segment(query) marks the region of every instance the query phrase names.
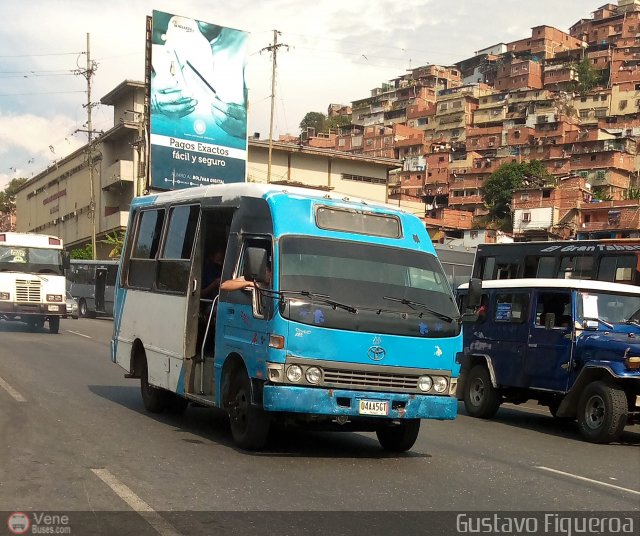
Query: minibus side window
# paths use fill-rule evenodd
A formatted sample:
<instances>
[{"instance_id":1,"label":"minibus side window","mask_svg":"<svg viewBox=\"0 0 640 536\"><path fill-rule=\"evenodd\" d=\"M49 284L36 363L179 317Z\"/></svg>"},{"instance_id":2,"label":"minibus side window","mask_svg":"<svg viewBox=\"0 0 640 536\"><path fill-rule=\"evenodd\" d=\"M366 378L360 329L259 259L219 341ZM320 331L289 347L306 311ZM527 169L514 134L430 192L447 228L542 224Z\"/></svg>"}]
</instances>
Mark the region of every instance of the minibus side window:
<instances>
[{"instance_id":1,"label":"minibus side window","mask_svg":"<svg viewBox=\"0 0 640 536\"><path fill-rule=\"evenodd\" d=\"M159 261L156 289L161 291L174 292L186 294L188 288L193 246L199 219L200 207L196 205L185 205L171 208L169 214L168 227Z\"/></svg>"},{"instance_id":2,"label":"minibus side window","mask_svg":"<svg viewBox=\"0 0 640 536\"><path fill-rule=\"evenodd\" d=\"M153 209L140 212L137 221L136 234L132 249L127 280L129 287L145 289L151 289L155 281L157 258L164 218L165 213L164 209Z\"/></svg>"}]
</instances>

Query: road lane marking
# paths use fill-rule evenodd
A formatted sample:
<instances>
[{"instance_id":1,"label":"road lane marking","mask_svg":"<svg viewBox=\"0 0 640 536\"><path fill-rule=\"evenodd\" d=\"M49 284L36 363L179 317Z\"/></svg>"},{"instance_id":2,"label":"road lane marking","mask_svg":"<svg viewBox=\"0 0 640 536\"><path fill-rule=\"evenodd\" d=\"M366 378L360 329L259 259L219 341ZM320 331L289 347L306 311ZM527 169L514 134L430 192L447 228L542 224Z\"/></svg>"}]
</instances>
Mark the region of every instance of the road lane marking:
<instances>
[{"instance_id":1,"label":"road lane marking","mask_svg":"<svg viewBox=\"0 0 640 536\"><path fill-rule=\"evenodd\" d=\"M71 333L85 338L92 339L92 337L75 331L69 330L65 330L69 333Z\"/></svg>"},{"instance_id":2,"label":"road lane marking","mask_svg":"<svg viewBox=\"0 0 640 536\"><path fill-rule=\"evenodd\" d=\"M133 492L130 488L120 481L111 473L106 469L91 469L92 472L106 484L124 501L136 512L140 514L161 536L181 536L181 534L169 523L158 514L152 507Z\"/></svg>"},{"instance_id":3,"label":"road lane marking","mask_svg":"<svg viewBox=\"0 0 640 536\"><path fill-rule=\"evenodd\" d=\"M592 479L569 473L546 467L542 466L536 466L536 468L541 470L550 472L558 474L579 480L600 485L603 486L612 488L630 493L637 495L640 495L640 491L635 490Z\"/></svg>"},{"instance_id":4,"label":"road lane marking","mask_svg":"<svg viewBox=\"0 0 640 536\"><path fill-rule=\"evenodd\" d=\"M26 399L16 390L3 379L0 376L0 386L11 396L18 402L26 402Z\"/></svg>"}]
</instances>

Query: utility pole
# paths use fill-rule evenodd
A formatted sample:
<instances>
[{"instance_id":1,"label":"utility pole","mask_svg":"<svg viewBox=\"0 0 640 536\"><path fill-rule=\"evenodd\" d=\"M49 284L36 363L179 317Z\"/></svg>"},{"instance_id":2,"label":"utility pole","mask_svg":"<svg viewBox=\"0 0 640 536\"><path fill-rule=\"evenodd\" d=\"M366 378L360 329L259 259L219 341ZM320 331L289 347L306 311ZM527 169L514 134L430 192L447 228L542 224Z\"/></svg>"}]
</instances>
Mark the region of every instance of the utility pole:
<instances>
[{"instance_id":1,"label":"utility pole","mask_svg":"<svg viewBox=\"0 0 640 536\"><path fill-rule=\"evenodd\" d=\"M91 60L90 53L90 34L86 33L86 69L77 69L74 74L83 76L86 80L87 84L87 103L82 106L87 108L87 131L88 136L87 155L90 189L89 217L91 221L91 234L92 256L94 261L96 258L96 210L95 191L93 161L93 138L92 117L92 109L95 104L91 100L91 89L92 79L97 69L97 63Z\"/></svg>"},{"instance_id":2,"label":"utility pole","mask_svg":"<svg viewBox=\"0 0 640 536\"><path fill-rule=\"evenodd\" d=\"M268 160L267 183L271 183L272 151L273 125L274 117L275 95L275 82L277 62L277 52L280 47L285 47L289 49L288 45L277 42L278 36L282 33L277 30L273 30L273 44L264 48L259 52L268 51L272 53L272 69L271 92L271 103L270 118L269 137Z\"/></svg>"}]
</instances>

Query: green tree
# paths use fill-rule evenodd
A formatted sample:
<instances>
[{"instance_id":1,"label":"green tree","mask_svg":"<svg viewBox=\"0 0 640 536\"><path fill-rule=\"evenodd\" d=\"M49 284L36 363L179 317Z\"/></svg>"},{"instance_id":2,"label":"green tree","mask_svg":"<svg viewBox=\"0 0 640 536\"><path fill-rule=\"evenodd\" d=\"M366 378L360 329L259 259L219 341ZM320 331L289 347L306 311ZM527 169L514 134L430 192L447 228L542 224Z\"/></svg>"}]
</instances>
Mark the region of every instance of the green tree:
<instances>
[{"instance_id":1,"label":"green tree","mask_svg":"<svg viewBox=\"0 0 640 536\"><path fill-rule=\"evenodd\" d=\"M317 133L325 132L326 130L327 119L326 115L320 112L308 112L301 121L299 125L302 134L307 132L307 128L314 128Z\"/></svg>"},{"instance_id":2,"label":"green tree","mask_svg":"<svg viewBox=\"0 0 640 536\"><path fill-rule=\"evenodd\" d=\"M120 257L122 250L124 242L124 238L125 234L124 231L114 231L110 234L106 234L105 239L100 242L108 245L112 248L108 256L112 258L116 257Z\"/></svg>"},{"instance_id":3,"label":"green tree","mask_svg":"<svg viewBox=\"0 0 640 536\"><path fill-rule=\"evenodd\" d=\"M334 129L344 126L348 125L352 122L350 116L342 115L338 115L327 119L326 126L327 130Z\"/></svg>"},{"instance_id":4,"label":"green tree","mask_svg":"<svg viewBox=\"0 0 640 536\"><path fill-rule=\"evenodd\" d=\"M525 180L532 181L541 185L551 178L541 161L534 160L526 162L512 162L501 165L486 181L483 189L484 193L484 201L489 211L490 219L494 221L510 219L512 195L515 190L523 186Z\"/></svg>"},{"instance_id":5,"label":"green tree","mask_svg":"<svg viewBox=\"0 0 640 536\"><path fill-rule=\"evenodd\" d=\"M635 200L640 199L640 188L637 188L631 187L624 193L624 198L628 200Z\"/></svg>"},{"instance_id":6,"label":"green tree","mask_svg":"<svg viewBox=\"0 0 640 536\"><path fill-rule=\"evenodd\" d=\"M3 191L0 191L0 212L10 213L15 211L15 198L17 190L28 180L25 178L15 178L9 182Z\"/></svg>"},{"instance_id":7,"label":"green tree","mask_svg":"<svg viewBox=\"0 0 640 536\"><path fill-rule=\"evenodd\" d=\"M593 65L588 58L584 58L576 67L578 77L577 84L577 90L583 95L587 93L597 86L601 84L601 74Z\"/></svg>"},{"instance_id":8,"label":"green tree","mask_svg":"<svg viewBox=\"0 0 640 536\"><path fill-rule=\"evenodd\" d=\"M90 242L83 247L75 249L70 252L70 259L87 260L93 260L93 250Z\"/></svg>"}]
</instances>

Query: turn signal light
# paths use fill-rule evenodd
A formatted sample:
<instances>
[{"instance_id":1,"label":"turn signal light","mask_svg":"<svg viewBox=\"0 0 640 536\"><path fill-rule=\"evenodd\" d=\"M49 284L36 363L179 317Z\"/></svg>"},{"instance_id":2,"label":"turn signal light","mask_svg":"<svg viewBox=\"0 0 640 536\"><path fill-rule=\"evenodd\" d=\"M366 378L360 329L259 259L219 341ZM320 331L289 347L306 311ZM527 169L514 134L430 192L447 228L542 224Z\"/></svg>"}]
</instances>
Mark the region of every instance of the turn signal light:
<instances>
[{"instance_id":1,"label":"turn signal light","mask_svg":"<svg viewBox=\"0 0 640 536\"><path fill-rule=\"evenodd\" d=\"M624 360L626 369L630 369L635 370L640 369L640 357L632 356L634 357L628 357Z\"/></svg>"},{"instance_id":2,"label":"turn signal light","mask_svg":"<svg viewBox=\"0 0 640 536\"><path fill-rule=\"evenodd\" d=\"M272 334L270 334L269 337L269 346L270 348L279 349L283 349L284 347L284 343L285 341L284 336Z\"/></svg>"},{"instance_id":3,"label":"turn signal light","mask_svg":"<svg viewBox=\"0 0 640 536\"><path fill-rule=\"evenodd\" d=\"M7 292L0 292L0 300L10 300L10 294Z\"/></svg>"}]
</instances>

